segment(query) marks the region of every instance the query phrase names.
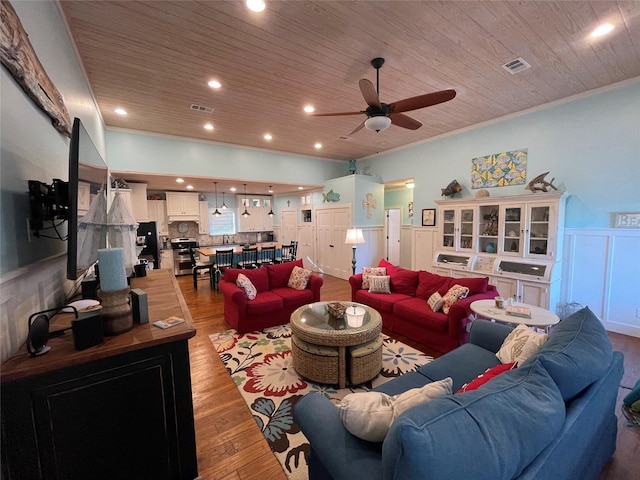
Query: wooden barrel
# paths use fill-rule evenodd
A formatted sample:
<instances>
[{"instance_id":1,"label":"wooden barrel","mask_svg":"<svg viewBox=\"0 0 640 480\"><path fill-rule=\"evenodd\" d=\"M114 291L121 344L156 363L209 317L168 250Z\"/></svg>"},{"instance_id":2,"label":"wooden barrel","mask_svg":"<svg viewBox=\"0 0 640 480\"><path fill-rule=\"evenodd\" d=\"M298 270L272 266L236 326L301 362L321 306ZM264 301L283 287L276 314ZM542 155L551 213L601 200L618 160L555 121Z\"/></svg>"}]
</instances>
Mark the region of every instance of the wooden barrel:
<instances>
[{"instance_id":1,"label":"wooden barrel","mask_svg":"<svg viewBox=\"0 0 640 480\"><path fill-rule=\"evenodd\" d=\"M133 317L129 294L131 289L126 288L121 290L106 292L98 289L97 295L102 304L101 317L103 321L103 333L106 335L117 335L127 332L133 328Z\"/></svg>"}]
</instances>

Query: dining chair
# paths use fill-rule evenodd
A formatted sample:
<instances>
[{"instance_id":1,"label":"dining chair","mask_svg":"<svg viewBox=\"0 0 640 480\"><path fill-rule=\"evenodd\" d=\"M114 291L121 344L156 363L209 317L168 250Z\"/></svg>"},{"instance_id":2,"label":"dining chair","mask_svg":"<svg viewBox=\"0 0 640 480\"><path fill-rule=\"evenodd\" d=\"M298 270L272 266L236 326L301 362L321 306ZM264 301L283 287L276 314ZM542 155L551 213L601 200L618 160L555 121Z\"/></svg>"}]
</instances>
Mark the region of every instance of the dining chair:
<instances>
[{"instance_id":1,"label":"dining chair","mask_svg":"<svg viewBox=\"0 0 640 480\"><path fill-rule=\"evenodd\" d=\"M258 268L258 252L257 247L252 247L250 248L243 248L241 252L241 259L239 262L239 267L243 269L253 269Z\"/></svg>"},{"instance_id":2,"label":"dining chair","mask_svg":"<svg viewBox=\"0 0 640 480\"><path fill-rule=\"evenodd\" d=\"M297 259L297 255L298 241L291 241L291 245L292 249L291 254L291 261L295 261Z\"/></svg>"},{"instance_id":3,"label":"dining chair","mask_svg":"<svg viewBox=\"0 0 640 480\"><path fill-rule=\"evenodd\" d=\"M271 246L269 247L262 247L260 253L260 257L258 261L260 266L268 265L272 265L276 263L276 246Z\"/></svg>"},{"instance_id":4,"label":"dining chair","mask_svg":"<svg viewBox=\"0 0 640 480\"><path fill-rule=\"evenodd\" d=\"M234 253L234 248L226 250L217 250L216 253L214 267L214 284L215 290L219 292L219 282L226 269L233 267Z\"/></svg>"},{"instance_id":5,"label":"dining chair","mask_svg":"<svg viewBox=\"0 0 640 480\"><path fill-rule=\"evenodd\" d=\"M206 271L208 273L210 285L212 286L214 285L213 276L213 265L209 263L200 262L196 255L194 251L194 247L189 247L189 253L191 262L193 282L195 290L199 289L198 288L198 280L201 273Z\"/></svg>"}]
</instances>

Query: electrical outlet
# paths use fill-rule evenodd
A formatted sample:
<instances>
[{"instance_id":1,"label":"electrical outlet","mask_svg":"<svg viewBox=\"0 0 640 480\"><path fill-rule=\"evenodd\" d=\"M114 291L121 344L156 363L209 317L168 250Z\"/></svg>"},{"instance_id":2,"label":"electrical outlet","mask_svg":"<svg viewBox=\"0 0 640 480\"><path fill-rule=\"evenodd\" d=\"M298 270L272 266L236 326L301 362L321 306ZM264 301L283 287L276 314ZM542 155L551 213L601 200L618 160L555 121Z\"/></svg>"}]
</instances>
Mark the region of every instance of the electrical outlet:
<instances>
[{"instance_id":1,"label":"electrical outlet","mask_svg":"<svg viewBox=\"0 0 640 480\"><path fill-rule=\"evenodd\" d=\"M28 217L26 218L27 234L27 239L28 243L31 243L32 241L32 236L30 226L30 221Z\"/></svg>"}]
</instances>

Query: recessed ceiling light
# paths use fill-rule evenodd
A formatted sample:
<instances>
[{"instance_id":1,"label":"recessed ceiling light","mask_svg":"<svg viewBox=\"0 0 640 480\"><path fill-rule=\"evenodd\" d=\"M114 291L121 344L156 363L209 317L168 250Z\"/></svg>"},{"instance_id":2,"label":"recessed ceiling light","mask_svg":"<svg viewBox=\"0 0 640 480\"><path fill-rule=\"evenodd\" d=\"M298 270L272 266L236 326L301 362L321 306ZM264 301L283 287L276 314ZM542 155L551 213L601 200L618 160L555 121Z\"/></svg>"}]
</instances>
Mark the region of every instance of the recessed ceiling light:
<instances>
[{"instance_id":1,"label":"recessed ceiling light","mask_svg":"<svg viewBox=\"0 0 640 480\"><path fill-rule=\"evenodd\" d=\"M317 143L313 146L317 149L321 149L322 148L322 144L321 143Z\"/></svg>"},{"instance_id":2,"label":"recessed ceiling light","mask_svg":"<svg viewBox=\"0 0 640 480\"><path fill-rule=\"evenodd\" d=\"M271 134L265 134L264 137L264 139L270 141L268 140L272 140L272 138L273 138Z\"/></svg>"},{"instance_id":3,"label":"recessed ceiling light","mask_svg":"<svg viewBox=\"0 0 640 480\"><path fill-rule=\"evenodd\" d=\"M268 193L273 193L273 191L272 186L269 186Z\"/></svg>"},{"instance_id":4,"label":"recessed ceiling light","mask_svg":"<svg viewBox=\"0 0 640 480\"><path fill-rule=\"evenodd\" d=\"M219 81L215 80L212 80L208 82L208 86L214 89L218 89L221 88L221 84Z\"/></svg>"},{"instance_id":5,"label":"recessed ceiling light","mask_svg":"<svg viewBox=\"0 0 640 480\"><path fill-rule=\"evenodd\" d=\"M614 29L613 25L609 23L606 23L599 26L594 30L591 32L590 37L594 38L603 36L609 33Z\"/></svg>"},{"instance_id":6,"label":"recessed ceiling light","mask_svg":"<svg viewBox=\"0 0 640 480\"><path fill-rule=\"evenodd\" d=\"M188 189L192 189L195 188L191 185L187 185L186 188Z\"/></svg>"},{"instance_id":7,"label":"recessed ceiling light","mask_svg":"<svg viewBox=\"0 0 640 480\"><path fill-rule=\"evenodd\" d=\"M302 190L305 188L301 186L300 187L299 185L298 190Z\"/></svg>"},{"instance_id":8,"label":"recessed ceiling light","mask_svg":"<svg viewBox=\"0 0 640 480\"><path fill-rule=\"evenodd\" d=\"M413 189L415 185L413 181L410 181L405 184L408 189Z\"/></svg>"},{"instance_id":9,"label":"recessed ceiling light","mask_svg":"<svg viewBox=\"0 0 640 480\"><path fill-rule=\"evenodd\" d=\"M127 115L127 111L121 108L117 108L114 110L116 114L121 115Z\"/></svg>"},{"instance_id":10,"label":"recessed ceiling light","mask_svg":"<svg viewBox=\"0 0 640 480\"><path fill-rule=\"evenodd\" d=\"M265 8L265 2L262 0L246 0L246 4L249 9L255 12L262 12Z\"/></svg>"},{"instance_id":11,"label":"recessed ceiling light","mask_svg":"<svg viewBox=\"0 0 640 480\"><path fill-rule=\"evenodd\" d=\"M307 113L313 113L315 110L314 106L308 105L304 107L304 111Z\"/></svg>"},{"instance_id":12,"label":"recessed ceiling light","mask_svg":"<svg viewBox=\"0 0 640 480\"><path fill-rule=\"evenodd\" d=\"M230 191L235 192L236 190L236 188L235 187L231 187L230 190Z\"/></svg>"},{"instance_id":13,"label":"recessed ceiling light","mask_svg":"<svg viewBox=\"0 0 640 480\"><path fill-rule=\"evenodd\" d=\"M214 126L208 123L204 125L204 128L207 130L214 130Z\"/></svg>"},{"instance_id":14,"label":"recessed ceiling light","mask_svg":"<svg viewBox=\"0 0 640 480\"><path fill-rule=\"evenodd\" d=\"M184 179L180 178L177 178L176 181L178 183L184 183Z\"/></svg>"}]
</instances>

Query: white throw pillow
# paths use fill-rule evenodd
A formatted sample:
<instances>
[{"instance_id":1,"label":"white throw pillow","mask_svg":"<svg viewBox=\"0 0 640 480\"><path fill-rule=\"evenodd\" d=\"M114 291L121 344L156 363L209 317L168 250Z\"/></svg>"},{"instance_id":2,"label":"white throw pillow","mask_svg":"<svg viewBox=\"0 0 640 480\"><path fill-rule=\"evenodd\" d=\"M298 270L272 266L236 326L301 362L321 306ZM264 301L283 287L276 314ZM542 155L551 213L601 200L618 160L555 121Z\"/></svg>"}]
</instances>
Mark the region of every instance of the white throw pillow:
<instances>
[{"instance_id":1,"label":"white throw pillow","mask_svg":"<svg viewBox=\"0 0 640 480\"><path fill-rule=\"evenodd\" d=\"M431 295L427 301L427 302L431 308L434 312L437 312L442 309L443 306L445 302L444 298L436 291Z\"/></svg>"},{"instance_id":2,"label":"white throw pillow","mask_svg":"<svg viewBox=\"0 0 640 480\"><path fill-rule=\"evenodd\" d=\"M370 285L369 279L373 276L381 276L386 275L386 267L362 267L362 282L361 289L369 289Z\"/></svg>"},{"instance_id":3,"label":"white throw pillow","mask_svg":"<svg viewBox=\"0 0 640 480\"><path fill-rule=\"evenodd\" d=\"M240 272L237 277L236 281L236 285L244 290L248 300L252 300L256 298L257 294L257 290L248 277Z\"/></svg>"},{"instance_id":4,"label":"white throw pillow","mask_svg":"<svg viewBox=\"0 0 640 480\"><path fill-rule=\"evenodd\" d=\"M370 276L369 279L369 293L384 293L388 294L392 292L390 292L390 276Z\"/></svg>"},{"instance_id":5,"label":"white throw pillow","mask_svg":"<svg viewBox=\"0 0 640 480\"><path fill-rule=\"evenodd\" d=\"M430 383L420 388L415 388L394 396L390 396L381 392L372 392L354 393L346 395L337 406L339 415L346 429L355 436L364 440L372 442L379 442L383 441L392 423L400 414L413 407L432 399L451 394L453 381L448 377L442 380Z\"/></svg>"},{"instance_id":6,"label":"white throw pillow","mask_svg":"<svg viewBox=\"0 0 640 480\"><path fill-rule=\"evenodd\" d=\"M541 348L546 342L548 337L546 333L540 333L523 324L519 324L505 339L496 356L503 364L506 363L516 362L516 364L520 364Z\"/></svg>"}]
</instances>

